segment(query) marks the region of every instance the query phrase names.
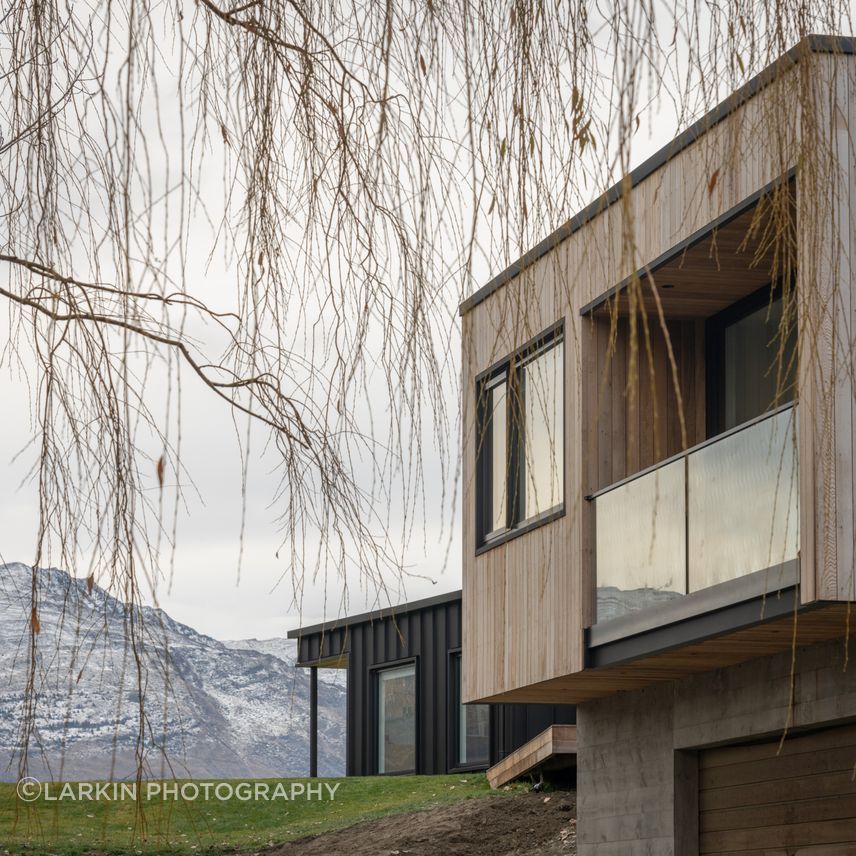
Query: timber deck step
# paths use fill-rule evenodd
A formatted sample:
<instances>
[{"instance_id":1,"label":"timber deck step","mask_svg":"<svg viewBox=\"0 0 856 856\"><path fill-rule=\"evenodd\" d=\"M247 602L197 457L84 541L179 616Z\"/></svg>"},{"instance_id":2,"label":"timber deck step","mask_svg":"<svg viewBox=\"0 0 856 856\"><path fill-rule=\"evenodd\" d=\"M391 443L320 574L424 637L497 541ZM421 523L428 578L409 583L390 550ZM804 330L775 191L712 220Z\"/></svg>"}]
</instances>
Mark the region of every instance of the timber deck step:
<instances>
[{"instance_id":1,"label":"timber deck step","mask_svg":"<svg viewBox=\"0 0 856 856\"><path fill-rule=\"evenodd\" d=\"M526 773L539 769L543 769L573 766L576 760L577 742L575 725L567 725L553 724L546 729L487 770L487 778L491 788L498 788Z\"/></svg>"}]
</instances>

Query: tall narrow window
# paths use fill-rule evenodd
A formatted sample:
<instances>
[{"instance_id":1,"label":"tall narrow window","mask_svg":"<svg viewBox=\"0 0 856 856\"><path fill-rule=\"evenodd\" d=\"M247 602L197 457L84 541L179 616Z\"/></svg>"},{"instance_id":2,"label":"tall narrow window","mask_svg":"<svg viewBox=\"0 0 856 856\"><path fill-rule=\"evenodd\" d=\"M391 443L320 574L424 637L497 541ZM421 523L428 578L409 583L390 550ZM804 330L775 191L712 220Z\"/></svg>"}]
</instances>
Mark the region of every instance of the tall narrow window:
<instances>
[{"instance_id":1,"label":"tall narrow window","mask_svg":"<svg viewBox=\"0 0 856 856\"><path fill-rule=\"evenodd\" d=\"M524 526L562 510L564 499L564 352L562 328L549 331L480 380L477 385L478 418L477 511L479 546L497 542Z\"/></svg>"},{"instance_id":2,"label":"tall narrow window","mask_svg":"<svg viewBox=\"0 0 856 856\"><path fill-rule=\"evenodd\" d=\"M563 393L562 389L563 343L558 341L522 365L523 426L523 451L521 463L523 508L522 518L532 518L551 510L562 502L564 457L563 430Z\"/></svg>"},{"instance_id":3,"label":"tall narrow window","mask_svg":"<svg viewBox=\"0 0 856 856\"><path fill-rule=\"evenodd\" d=\"M416 671L414 662L403 666L385 669L377 673L377 765L378 773L414 772L416 768Z\"/></svg>"},{"instance_id":4,"label":"tall narrow window","mask_svg":"<svg viewBox=\"0 0 856 856\"><path fill-rule=\"evenodd\" d=\"M451 712L450 721L453 725L452 731L454 744L453 751L453 767L485 767L489 765L490 749L490 707L485 704L463 704L461 689L461 653L456 653L451 656L452 683L451 690Z\"/></svg>"},{"instance_id":5,"label":"tall narrow window","mask_svg":"<svg viewBox=\"0 0 856 856\"><path fill-rule=\"evenodd\" d=\"M508 424L507 391L505 377L503 376L488 388L488 432L490 443L490 513L489 532L494 533L504 530L507 526L507 471L508 463L507 430Z\"/></svg>"}]
</instances>

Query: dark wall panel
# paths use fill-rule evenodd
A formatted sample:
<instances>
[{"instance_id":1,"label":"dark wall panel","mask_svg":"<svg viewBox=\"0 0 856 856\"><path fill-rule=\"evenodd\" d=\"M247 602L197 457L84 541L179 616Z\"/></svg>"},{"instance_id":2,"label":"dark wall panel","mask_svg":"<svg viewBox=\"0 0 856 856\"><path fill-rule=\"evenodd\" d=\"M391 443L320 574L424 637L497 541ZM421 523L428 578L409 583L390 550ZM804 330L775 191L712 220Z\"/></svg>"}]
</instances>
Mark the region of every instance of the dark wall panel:
<instances>
[{"instance_id":1,"label":"dark wall panel","mask_svg":"<svg viewBox=\"0 0 856 856\"><path fill-rule=\"evenodd\" d=\"M348 627L330 629L324 632L310 633L300 637L298 641L298 657L297 661L299 665L306 665L327 658L340 656L347 650L348 640Z\"/></svg>"},{"instance_id":2,"label":"dark wall panel","mask_svg":"<svg viewBox=\"0 0 856 856\"><path fill-rule=\"evenodd\" d=\"M530 739L536 736L553 724L576 724L576 708L572 705L510 704L493 705L491 720L491 764L495 764Z\"/></svg>"},{"instance_id":3,"label":"dark wall panel","mask_svg":"<svg viewBox=\"0 0 856 856\"><path fill-rule=\"evenodd\" d=\"M346 628L307 635L299 640L299 662L306 663L334 653L348 651L347 740L346 770L348 775L371 775L376 773L375 675L378 668L412 659L416 662L417 686L417 772L421 774L447 773L451 762L450 733L452 729L450 703L452 697L450 657L461 649L461 603L459 599L405 612L395 618L389 617L348 624ZM576 719L574 706L528 705L492 705L491 715L490 762L495 763L553 723L573 723Z\"/></svg>"},{"instance_id":4,"label":"dark wall panel","mask_svg":"<svg viewBox=\"0 0 856 856\"><path fill-rule=\"evenodd\" d=\"M418 772L428 774L445 772L448 765L448 661L451 650L459 645L460 606L454 603L403 614L396 620L388 618L351 627L351 643L349 659L348 746L347 770L350 775L369 775L377 772L374 712L375 704L375 674L378 667L410 659L416 660L417 682L417 748ZM455 637L450 636L450 627L455 627Z\"/></svg>"}]
</instances>

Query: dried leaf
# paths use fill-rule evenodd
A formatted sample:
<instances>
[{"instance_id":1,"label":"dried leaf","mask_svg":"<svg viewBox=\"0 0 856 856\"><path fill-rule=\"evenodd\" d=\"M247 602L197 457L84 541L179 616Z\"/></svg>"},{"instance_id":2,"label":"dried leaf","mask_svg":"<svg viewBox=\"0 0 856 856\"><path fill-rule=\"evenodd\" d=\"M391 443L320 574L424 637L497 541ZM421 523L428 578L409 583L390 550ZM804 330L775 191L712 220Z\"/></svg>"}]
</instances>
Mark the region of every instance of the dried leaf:
<instances>
[{"instance_id":1,"label":"dried leaf","mask_svg":"<svg viewBox=\"0 0 856 856\"><path fill-rule=\"evenodd\" d=\"M419 62L421 70L423 74L427 74L427 68L426 63L422 54L420 52L419 57Z\"/></svg>"},{"instance_id":2,"label":"dried leaf","mask_svg":"<svg viewBox=\"0 0 856 856\"><path fill-rule=\"evenodd\" d=\"M158 481L161 488L163 487L164 482L165 460L164 455L161 455L157 463L156 469Z\"/></svg>"},{"instance_id":3,"label":"dried leaf","mask_svg":"<svg viewBox=\"0 0 856 856\"><path fill-rule=\"evenodd\" d=\"M720 170L718 169L713 172L710 178L708 184L708 191L709 195L713 193L719 178Z\"/></svg>"},{"instance_id":4,"label":"dried leaf","mask_svg":"<svg viewBox=\"0 0 856 856\"><path fill-rule=\"evenodd\" d=\"M220 128L221 134L224 144L228 146L229 144L228 132L226 126L221 121Z\"/></svg>"},{"instance_id":5,"label":"dried leaf","mask_svg":"<svg viewBox=\"0 0 856 856\"><path fill-rule=\"evenodd\" d=\"M90 574L87 578L86 582L87 586L87 590L89 594L91 594L94 586L94 575Z\"/></svg>"},{"instance_id":6,"label":"dried leaf","mask_svg":"<svg viewBox=\"0 0 856 856\"><path fill-rule=\"evenodd\" d=\"M40 631L40 623L38 618L37 611L33 606L31 614L31 625L34 633L39 635Z\"/></svg>"}]
</instances>

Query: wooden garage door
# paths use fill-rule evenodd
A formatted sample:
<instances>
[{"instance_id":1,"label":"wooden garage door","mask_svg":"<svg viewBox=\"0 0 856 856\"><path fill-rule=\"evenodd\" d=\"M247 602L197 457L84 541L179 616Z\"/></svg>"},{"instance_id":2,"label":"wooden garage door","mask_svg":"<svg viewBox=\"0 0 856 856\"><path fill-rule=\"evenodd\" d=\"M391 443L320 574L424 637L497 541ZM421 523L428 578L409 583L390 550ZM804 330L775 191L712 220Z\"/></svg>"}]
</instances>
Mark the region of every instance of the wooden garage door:
<instances>
[{"instance_id":1,"label":"wooden garage door","mask_svg":"<svg viewBox=\"0 0 856 856\"><path fill-rule=\"evenodd\" d=\"M856 724L787 738L779 753L779 742L718 748L699 753L699 852L704 856L727 854L750 854L754 856L856 856Z\"/></svg>"}]
</instances>

